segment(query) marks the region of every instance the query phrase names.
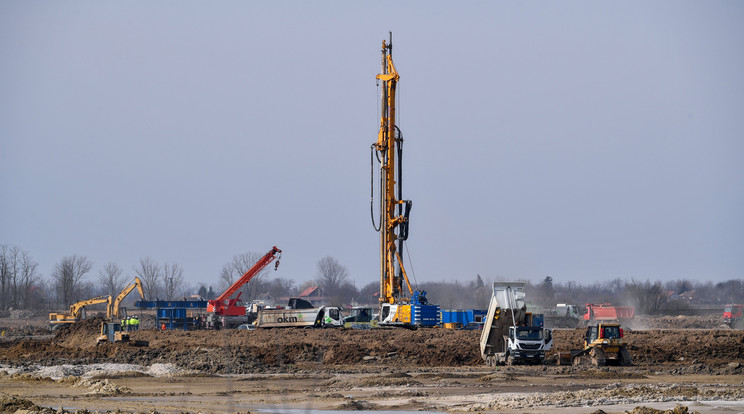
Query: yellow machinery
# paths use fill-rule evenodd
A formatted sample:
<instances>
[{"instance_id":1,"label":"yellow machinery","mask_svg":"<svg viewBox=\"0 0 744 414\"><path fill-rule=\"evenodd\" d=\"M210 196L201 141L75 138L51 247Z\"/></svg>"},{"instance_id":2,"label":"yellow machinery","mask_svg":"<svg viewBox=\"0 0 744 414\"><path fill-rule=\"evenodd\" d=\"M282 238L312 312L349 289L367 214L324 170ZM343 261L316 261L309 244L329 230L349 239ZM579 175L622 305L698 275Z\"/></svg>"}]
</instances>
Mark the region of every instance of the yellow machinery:
<instances>
[{"instance_id":1,"label":"yellow machinery","mask_svg":"<svg viewBox=\"0 0 744 414\"><path fill-rule=\"evenodd\" d=\"M571 361L573 365L591 364L597 366L603 366L608 364L621 365L632 365L631 357L627 349L627 345L623 340L623 331L618 323L605 323L587 327L583 350L571 350Z\"/></svg>"},{"instance_id":2,"label":"yellow machinery","mask_svg":"<svg viewBox=\"0 0 744 414\"><path fill-rule=\"evenodd\" d=\"M392 33L389 43L382 41L382 73L377 75L377 79L382 81L381 118L377 142L372 147L380 163L380 186L381 190L380 205L380 225L377 229L380 233L381 280L379 302L392 304L406 300L403 289L404 280L410 294L412 292L401 258L403 242L408 237L408 216L411 206L411 201L402 199L402 177L400 176L402 163L402 148L403 138L395 122L395 109L396 89L399 76L392 59Z\"/></svg>"},{"instance_id":3,"label":"yellow machinery","mask_svg":"<svg viewBox=\"0 0 744 414\"><path fill-rule=\"evenodd\" d=\"M130 339L129 333L123 331L121 324L117 322L101 322L101 329L100 334L96 340L96 345L100 345L105 342L118 343L128 343Z\"/></svg>"},{"instance_id":4,"label":"yellow machinery","mask_svg":"<svg viewBox=\"0 0 744 414\"><path fill-rule=\"evenodd\" d=\"M69 311L65 313L50 313L49 316L50 327L53 329L57 329L62 326L66 326L74 323L84 318L85 307L91 305L106 303L111 304L112 296L100 296L98 297L81 301L71 305Z\"/></svg>"},{"instance_id":5,"label":"yellow machinery","mask_svg":"<svg viewBox=\"0 0 744 414\"><path fill-rule=\"evenodd\" d=\"M381 305L379 319L380 324L405 325L432 325L439 323L426 315L422 318L417 316L435 312L433 305L428 305L424 292L413 292L402 260L404 241L408 239L409 227L409 218L412 202L402 198L402 150L403 138L400 130L396 124L396 91L399 75L392 60L392 32L389 41L382 41L382 50L381 73L375 77L382 82L380 127L377 141L371 145L372 165L376 156L380 166L380 208L379 226L375 223L374 206L374 184L371 190L372 194L371 208L373 225L380 234L380 267L381 271L379 300Z\"/></svg>"},{"instance_id":6,"label":"yellow machinery","mask_svg":"<svg viewBox=\"0 0 744 414\"><path fill-rule=\"evenodd\" d=\"M141 299L145 300L145 296L141 281L138 277L135 277L134 282L124 288L116 297L112 302L110 299L107 314L107 321L102 322L100 333L96 340L96 344L99 345L105 342L116 343L129 343L130 339L130 335L127 331L126 327L120 323L120 319L126 317L126 309L121 309L120 306L122 301L136 288L140 295ZM142 341L137 341L134 345L147 345Z\"/></svg>"},{"instance_id":7,"label":"yellow machinery","mask_svg":"<svg viewBox=\"0 0 744 414\"><path fill-rule=\"evenodd\" d=\"M145 297L141 281L136 276L134 282L123 289L116 297L113 302L109 302L109 306L107 312L107 319L119 319L121 313L120 304L136 287L140 295L141 299L145 300ZM123 318L127 315L122 315Z\"/></svg>"}]
</instances>

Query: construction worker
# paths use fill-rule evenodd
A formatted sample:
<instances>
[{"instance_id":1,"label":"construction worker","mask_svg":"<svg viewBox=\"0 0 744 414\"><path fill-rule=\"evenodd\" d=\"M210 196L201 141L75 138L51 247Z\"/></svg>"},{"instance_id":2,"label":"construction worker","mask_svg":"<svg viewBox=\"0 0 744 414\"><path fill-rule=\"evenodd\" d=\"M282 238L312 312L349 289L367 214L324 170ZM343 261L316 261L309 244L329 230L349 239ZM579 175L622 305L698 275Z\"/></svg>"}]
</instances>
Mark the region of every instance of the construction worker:
<instances>
[{"instance_id":1,"label":"construction worker","mask_svg":"<svg viewBox=\"0 0 744 414\"><path fill-rule=\"evenodd\" d=\"M161 327L161 330L164 331L166 330L166 325L164 322Z\"/></svg>"},{"instance_id":2,"label":"construction worker","mask_svg":"<svg viewBox=\"0 0 744 414\"><path fill-rule=\"evenodd\" d=\"M136 332L139 328L139 323L140 323L139 319L135 316L134 315L133 320L134 329Z\"/></svg>"}]
</instances>

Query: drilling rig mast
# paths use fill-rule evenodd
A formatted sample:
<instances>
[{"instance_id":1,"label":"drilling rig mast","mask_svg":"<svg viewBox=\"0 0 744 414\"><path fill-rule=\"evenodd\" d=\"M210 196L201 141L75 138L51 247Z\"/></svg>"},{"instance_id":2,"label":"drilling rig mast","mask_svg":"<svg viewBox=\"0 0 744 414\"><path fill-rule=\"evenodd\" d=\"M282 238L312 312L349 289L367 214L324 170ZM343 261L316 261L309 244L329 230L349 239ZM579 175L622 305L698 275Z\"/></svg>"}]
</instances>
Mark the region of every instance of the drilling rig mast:
<instances>
[{"instance_id":1,"label":"drilling rig mast","mask_svg":"<svg viewBox=\"0 0 744 414\"><path fill-rule=\"evenodd\" d=\"M403 137L396 123L396 89L399 76L392 59L392 31L389 42L382 41L382 72L375 77L382 82L381 117L377 142L372 145L380 164L380 228L380 258L381 278L379 299L381 303L390 303L407 302L409 297L404 290L404 282L409 294L413 293L404 268L402 258L403 242L407 239L409 224L408 218L412 204L411 200L402 200L402 151Z\"/></svg>"},{"instance_id":2,"label":"drilling rig mast","mask_svg":"<svg viewBox=\"0 0 744 414\"><path fill-rule=\"evenodd\" d=\"M412 204L411 200L404 200L402 193L402 154L403 136L396 123L396 91L399 75L392 60L392 32L388 43L383 40L382 45L381 73L375 78L382 82L380 127L377 141L371 145L373 166L375 155L380 165L380 206L379 227L375 224L374 203L374 178L372 178L371 200L372 221L375 228L380 234L380 286L379 299L380 303L379 324L384 325L419 326L434 326L438 324L438 306L428 304L425 291L413 291L403 263L403 249L409 233L409 216Z\"/></svg>"}]
</instances>

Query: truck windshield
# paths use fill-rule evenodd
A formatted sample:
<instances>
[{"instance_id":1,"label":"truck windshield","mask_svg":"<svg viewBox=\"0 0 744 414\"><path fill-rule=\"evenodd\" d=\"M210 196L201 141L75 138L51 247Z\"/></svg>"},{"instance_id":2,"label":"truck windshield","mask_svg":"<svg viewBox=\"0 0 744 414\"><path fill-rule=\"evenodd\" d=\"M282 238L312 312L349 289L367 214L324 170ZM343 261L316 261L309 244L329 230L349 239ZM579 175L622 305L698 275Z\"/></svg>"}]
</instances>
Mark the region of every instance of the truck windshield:
<instances>
[{"instance_id":1,"label":"truck windshield","mask_svg":"<svg viewBox=\"0 0 744 414\"><path fill-rule=\"evenodd\" d=\"M517 338L520 340L543 340L543 333L542 328L536 327L534 328L517 328Z\"/></svg>"},{"instance_id":2,"label":"truck windshield","mask_svg":"<svg viewBox=\"0 0 744 414\"><path fill-rule=\"evenodd\" d=\"M732 312L732 308L731 306L727 306L723 309L725 310L723 311L728 313Z\"/></svg>"}]
</instances>

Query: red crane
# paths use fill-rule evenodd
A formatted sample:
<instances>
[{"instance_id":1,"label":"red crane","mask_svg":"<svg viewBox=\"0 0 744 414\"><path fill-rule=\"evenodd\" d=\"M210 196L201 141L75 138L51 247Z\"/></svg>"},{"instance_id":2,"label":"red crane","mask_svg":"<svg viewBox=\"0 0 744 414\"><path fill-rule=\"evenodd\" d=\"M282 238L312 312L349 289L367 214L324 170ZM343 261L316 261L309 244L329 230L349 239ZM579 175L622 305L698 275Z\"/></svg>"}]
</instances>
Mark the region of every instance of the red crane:
<instances>
[{"instance_id":1,"label":"red crane","mask_svg":"<svg viewBox=\"0 0 744 414\"><path fill-rule=\"evenodd\" d=\"M229 299L232 295L240 289L243 285L247 283L264 268L276 258L275 271L278 267L281 250L275 246L255 264L239 279L220 296L213 300L208 300L207 312L222 316L242 316L246 314L246 308L240 304L240 296L242 292L235 298Z\"/></svg>"}]
</instances>

